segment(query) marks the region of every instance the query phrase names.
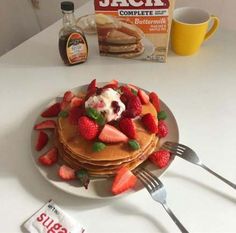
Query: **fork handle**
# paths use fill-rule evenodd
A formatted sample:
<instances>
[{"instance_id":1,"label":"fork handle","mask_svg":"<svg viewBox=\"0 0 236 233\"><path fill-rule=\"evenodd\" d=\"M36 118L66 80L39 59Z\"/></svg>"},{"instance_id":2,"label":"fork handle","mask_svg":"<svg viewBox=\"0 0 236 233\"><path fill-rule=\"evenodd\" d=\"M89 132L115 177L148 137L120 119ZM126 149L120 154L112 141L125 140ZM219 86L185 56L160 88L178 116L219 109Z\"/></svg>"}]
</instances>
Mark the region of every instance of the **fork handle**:
<instances>
[{"instance_id":1,"label":"fork handle","mask_svg":"<svg viewBox=\"0 0 236 233\"><path fill-rule=\"evenodd\" d=\"M168 207L166 203L162 203L162 205L166 211L172 219L174 222L178 227L182 233L188 233L188 231L186 229L174 214L170 208Z\"/></svg>"},{"instance_id":2,"label":"fork handle","mask_svg":"<svg viewBox=\"0 0 236 233\"><path fill-rule=\"evenodd\" d=\"M233 183L223 177L212 170L205 165L203 164L198 165L200 166L205 169L205 170L209 172L215 176L220 179L227 184L233 188L236 189L236 184Z\"/></svg>"}]
</instances>

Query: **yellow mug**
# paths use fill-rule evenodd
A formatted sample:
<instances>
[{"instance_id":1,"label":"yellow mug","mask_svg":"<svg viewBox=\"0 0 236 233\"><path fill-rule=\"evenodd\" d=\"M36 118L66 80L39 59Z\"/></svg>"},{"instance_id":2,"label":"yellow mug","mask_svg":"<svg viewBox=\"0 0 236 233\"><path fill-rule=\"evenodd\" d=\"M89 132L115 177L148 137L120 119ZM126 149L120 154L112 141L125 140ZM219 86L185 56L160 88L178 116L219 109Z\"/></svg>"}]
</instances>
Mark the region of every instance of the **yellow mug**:
<instances>
[{"instance_id":1,"label":"yellow mug","mask_svg":"<svg viewBox=\"0 0 236 233\"><path fill-rule=\"evenodd\" d=\"M185 7L181 8L178 8L174 10L171 33L171 45L172 49L176 54L181 55L191 55L197 52L203 42L212 36L217 29L219 25L219 19L215 16L208 15L209 13L202 9L190 7ZM213 22L211 27L209 26L211 21Z\"/></svg>"}]
</instances>

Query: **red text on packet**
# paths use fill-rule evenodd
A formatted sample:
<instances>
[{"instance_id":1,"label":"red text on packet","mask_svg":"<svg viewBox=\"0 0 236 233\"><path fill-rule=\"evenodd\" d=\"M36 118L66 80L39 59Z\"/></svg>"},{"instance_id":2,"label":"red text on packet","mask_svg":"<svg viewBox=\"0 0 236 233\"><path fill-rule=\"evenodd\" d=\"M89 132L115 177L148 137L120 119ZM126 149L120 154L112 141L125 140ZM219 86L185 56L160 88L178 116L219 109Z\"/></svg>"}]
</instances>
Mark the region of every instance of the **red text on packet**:
<instances>
[{"instance_id":1,"label":"red text on packet","mask_svg":"<svg viewBox=\"0 0 236 233\"><path fill-rule=\"evenodd\" d=\"M61 224L56 222L55 220L51 218L45 213L41 213L40 216L37 217L37 221L43 225L47 230L47 233L66 233L68 232L66 228L64 228Z\"/></svg>"}]
</instances>

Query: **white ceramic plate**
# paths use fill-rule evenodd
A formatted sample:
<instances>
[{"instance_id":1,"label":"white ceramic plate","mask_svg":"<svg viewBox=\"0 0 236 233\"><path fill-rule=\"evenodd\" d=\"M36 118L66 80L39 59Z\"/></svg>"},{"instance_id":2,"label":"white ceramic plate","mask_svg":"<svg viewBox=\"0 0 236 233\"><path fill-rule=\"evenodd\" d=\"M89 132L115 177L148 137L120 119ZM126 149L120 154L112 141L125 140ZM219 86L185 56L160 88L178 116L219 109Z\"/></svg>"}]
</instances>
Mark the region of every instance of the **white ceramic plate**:
<instances>
[{"instance_id":1,"label":"white ceramic plate","mask_svg":"<svg viewBox=\"0 0 236 233\"><path fill-rule=\"evenodd\" d=\"M137 185L136 189L128 191L123 194L115 196L111 193L112 178L95 178L91 179L89 186L87 190L83 187L79 186L78 182L74 181L67 182L63 181L58 177L57 172L59 165L54 165L51 167L45 167L40 165L37 161L39 156L49 149L52 145L53 141L53 136L52 132L46 131L50 134L49 136L50 140L48 144L42 151L38 152L34 149L35 144L37 135L37 130L32 130L31 144L32 146L32 156L34 163L36 167L45 179L58 188L66 192L77 196L96 199L103 199L120 197L122 195L126 195L138 191L143 187L141 185ZM179 132L176 120L172 112L162 100L161 102L161 110L163 110L167 113L167 117L166 122L168 126L169 130L169 134L165 138L160 140L160 144L166 141L171 141L178 142L179 138ZM172 162L172 159L168 166L163 169L159 169L148 161L141 165L146 167L150 170L154 172L158 177L162 175L167 169ZM82 86L71 89L74 93L78 93L82 90L86 90L87 86ZM44 107L46 108L54 103L59 101L63 96L59 96ZM39 116L34 123L36 124L46 119ZM106 83L100 83L101 86Z\"/></svg>"}]
</instances>

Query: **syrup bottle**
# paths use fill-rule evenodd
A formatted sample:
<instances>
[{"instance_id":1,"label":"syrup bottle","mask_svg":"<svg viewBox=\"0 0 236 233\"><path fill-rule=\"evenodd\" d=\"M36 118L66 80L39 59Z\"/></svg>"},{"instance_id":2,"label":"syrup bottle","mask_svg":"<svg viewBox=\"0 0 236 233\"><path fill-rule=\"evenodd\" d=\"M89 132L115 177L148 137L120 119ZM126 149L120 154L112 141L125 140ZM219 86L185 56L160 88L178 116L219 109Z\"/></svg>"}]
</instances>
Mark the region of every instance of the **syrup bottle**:
<instances>
[{"instance_id":1,"label":"syrup bottle","mask_svg":"<svg viewBox=\"0 0 236 233\"><path fill-rule=\"evenodd\" d=\"M61 8L63 15L63 28L60 30L59 35L59 49L60 55L62 59L66 65L73 65L85 62L87 60L88 54L88 47L86 39L82 31L76 24L74 13L74 6L73 2L67 1L63 1L65 2L61 2Z\"/></svg>"}]
</instances>

